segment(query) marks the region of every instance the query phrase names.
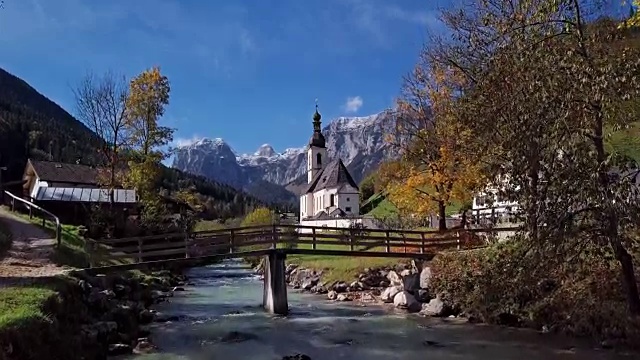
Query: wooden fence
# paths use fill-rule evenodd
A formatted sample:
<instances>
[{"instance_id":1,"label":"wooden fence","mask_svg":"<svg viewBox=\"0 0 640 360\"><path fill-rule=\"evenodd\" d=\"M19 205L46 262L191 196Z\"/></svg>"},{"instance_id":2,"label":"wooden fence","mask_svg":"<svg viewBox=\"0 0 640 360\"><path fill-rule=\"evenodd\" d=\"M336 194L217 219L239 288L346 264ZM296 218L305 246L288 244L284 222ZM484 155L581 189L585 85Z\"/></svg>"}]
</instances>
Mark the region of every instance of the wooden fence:
<instances>
[{"instance_id":1,"label":"wooden fence","mask_svg":"<svg viewBox=\"0 0 640 360\"><path fill-rule=\"evenodd\" d=\"M178 233L116 239L87 240L90 266L98 266L191 258L199 258L229 254L240 256L257 250L276 249L304 249L307 254L317 251L325 255L342 255L346 252L352 256L387 256L409 257L419 254L433 254L440 251L469 249L485 246L488 238L502 232L513 232L517 229L509 228L456 230L442 232L435 231L387 230L318 227L295 225L273 225L271 226L255 226L194 232L190 234Z\"/></svg>"}]
</instances>

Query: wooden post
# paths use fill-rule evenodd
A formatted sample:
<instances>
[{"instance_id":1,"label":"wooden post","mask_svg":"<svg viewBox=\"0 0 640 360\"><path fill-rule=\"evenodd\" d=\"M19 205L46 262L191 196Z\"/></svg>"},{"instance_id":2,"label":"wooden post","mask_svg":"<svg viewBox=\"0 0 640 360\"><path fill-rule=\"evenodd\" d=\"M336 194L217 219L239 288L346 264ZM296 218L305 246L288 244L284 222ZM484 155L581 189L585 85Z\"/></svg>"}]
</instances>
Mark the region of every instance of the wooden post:
<instances>
[{"instance_id":1,"label":"wooden post","mask_svg":"<svg viewBox=\"0 0 640 360\"><path fill-rule=\"evenodd\" d=\"M354 246L353 242L354 238L354 230L352 229L349 230L349 235L350 251L354 251Z\"/></svg>"},{"instance_id":2,"label":"wooden post","mask_svg":"<svg viewBox=\"0 0 640 360\"><path fill-rule=\"evenodd\" d=\"M316 229L314 226L312 229L312 249L315 250L316 250L317 245L316 244Z\"/></svg>"},{"instance_id":3,"label":"wooden post","mask_svg":"<svg viewBox=\"0 0 640 360\"><path fill-rule=\"evenodd\" d=\"M285 270L285 263L286 255L283 251L273 250L269 254L264 256L264 272L263 307L270 313L280 315L288 315L287 289Z\"/></svg>"},{"instance_id":4,"label":"wooden post","mask_svg":"<svg viewBox=\"0 0 640 360\"><path fill-rule=\"evenodd\" d=\"M229 243L230 247L229 252L231 255L234 251L235 243L234 229L231 229L230 232Z\"/></svg>"},{"instance_id":5,"label":"wooden post","mask_svg":"<svg viewBox=\"0 0 640 360\"><path fill-rule=\"evenodd\" d=\"M185 254L185 258L189 258L190 257L189 252L189 240L191 236L188 232L186 234L185 232L184 240Z\"/></svg>"},{"instance_id":6,"label":"wooden post","mask_svg":"<svg viewBox=\"0 0 640 360\"><path fill-rule=\"evenodd\" d=\"M491 221L492 225L495 225L496 224L495 213L495 209L493 206L491 209Z\"/></svg>"},{"instance_id":7,"label":"wooden post","mask_svg":"<svg viewBox=\"0 0 640 360\"><path fill-rule=\"evenodd\" d=\"M33 207L29 206L29 219L31 220L33 217L32 208Z\"/></svg>"},{"instance_id":8,"label":"wooden post","mask_svg":"<svg viewBox=\"0 0 640 360\"><path fill-rule=\"evenodd\" d=\"M421 244L420 253L423 254L424 254L425 250L424 252L425 248L424 250L425 244L425 234L423 233L421 233Z\"/></svg>"},{"instance_id":9,"label":"wooden post","mask_svg":"<svg viewBox=\"0 0 640 360\"><path fill-rule=\"evenodd\" d=\"M15 211L15 200L13 197L11 200L11 211Z\"/></svg>"},{"instance_id":10,"label":"wooden post","mask_svg":"<svg viewBox=\"0 0 640 360\"><path fill-rule=\"evenodd\" d=\"M42 222L42 226L43 228L46 227L46 222L45 224L46 221L43 215Z\"/></svg>"},{"instance_id":11,"label":"wooden post","mask_svg":"<svg viewBox=\"0 0 640 360\"><path fill-rule=\"evenodd\" d=\"M388 229L385 233L386 237L386 252L388 253L392 252L390 250L390 233Z\"/></svg>"},{"instance_id":12,"label":"wooden post","mask_svg":"<svg viewBox=\"0 0 640 360\"><path fill-rule=\"evenodd\" d=\"M142 246L143 242L142 238L138 238L138 261L140 264L143 260L142 253Z\"/></svg>"},{"instance_id":13,"label":"wooden post","mask_svg":"<svg viewBox=\"0 0 640 360\"><path fill-rule=\"evenodd\" d=\"M272 249L276 249L277 247L278 239L278 235L277 231L278 231L277 227L274 223L272 226Z\"/></svg>"}]
</instances>

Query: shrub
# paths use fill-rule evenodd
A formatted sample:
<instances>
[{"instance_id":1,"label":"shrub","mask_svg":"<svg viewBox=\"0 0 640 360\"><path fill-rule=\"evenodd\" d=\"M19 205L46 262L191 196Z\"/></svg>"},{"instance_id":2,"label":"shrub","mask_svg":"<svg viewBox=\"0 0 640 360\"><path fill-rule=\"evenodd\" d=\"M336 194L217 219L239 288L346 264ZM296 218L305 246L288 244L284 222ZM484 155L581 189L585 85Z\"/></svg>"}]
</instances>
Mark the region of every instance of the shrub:
<instances>
[{"instance_id":1,"label":"shrub","mask_svg":"<svg viewBox=\"0 0 640 360\"><path fill-rule=\"evenodd\" d=\"M581 256L570 261L561 261L558 256L534 253L525 239L516 238L509 242L474 251L441 254L434 259L432 267L434 275L432 282L433 289L450 305L485 322L502 324L527 326L539 329L544 326L556 331L581 336L589 336L597 339L621 340L633 346L640 338L640 323L629 316L617 262L587 249Z\"/></svg>"}]
</instances>

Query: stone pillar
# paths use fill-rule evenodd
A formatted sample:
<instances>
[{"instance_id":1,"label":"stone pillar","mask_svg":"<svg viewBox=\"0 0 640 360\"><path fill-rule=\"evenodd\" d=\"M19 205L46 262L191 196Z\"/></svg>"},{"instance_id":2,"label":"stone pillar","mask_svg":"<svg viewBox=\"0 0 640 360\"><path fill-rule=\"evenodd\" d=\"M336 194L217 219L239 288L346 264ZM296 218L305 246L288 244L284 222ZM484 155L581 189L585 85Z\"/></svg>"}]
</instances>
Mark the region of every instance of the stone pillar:
<instances>
[{"instance_id":1,"label":"stone pillar","mask_svg":"<svg viewBox=\"0 0 640 360\"><path fill-rule=\"evenodd\" d=\"M264 256L264 276L263 303L263 307L270 313L281 315L288 315L287 285L285 278L285 263L286 253L275 250Z\"/></svg>"}]
</instances>

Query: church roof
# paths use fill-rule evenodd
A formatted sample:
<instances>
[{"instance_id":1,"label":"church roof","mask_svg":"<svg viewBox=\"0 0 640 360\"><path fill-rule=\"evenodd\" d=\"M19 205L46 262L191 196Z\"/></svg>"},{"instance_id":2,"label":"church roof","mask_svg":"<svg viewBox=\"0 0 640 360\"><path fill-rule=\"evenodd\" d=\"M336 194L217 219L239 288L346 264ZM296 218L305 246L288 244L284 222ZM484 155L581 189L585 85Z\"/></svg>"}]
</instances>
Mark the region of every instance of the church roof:
<instances>
[{"instance_id":1,"label":"church roof","mask_svg":"<svg viewBox=\"0 0 640 360\"><path fill-rule=\"evenodd\" d=\"M313 179L306 189L304 193L312 193L324 189L344 186L349 185L358 190L358 185L356 184L342 160L338 159L333 161L332 161L323 168Z\"/></svg>"}]
</instances>

